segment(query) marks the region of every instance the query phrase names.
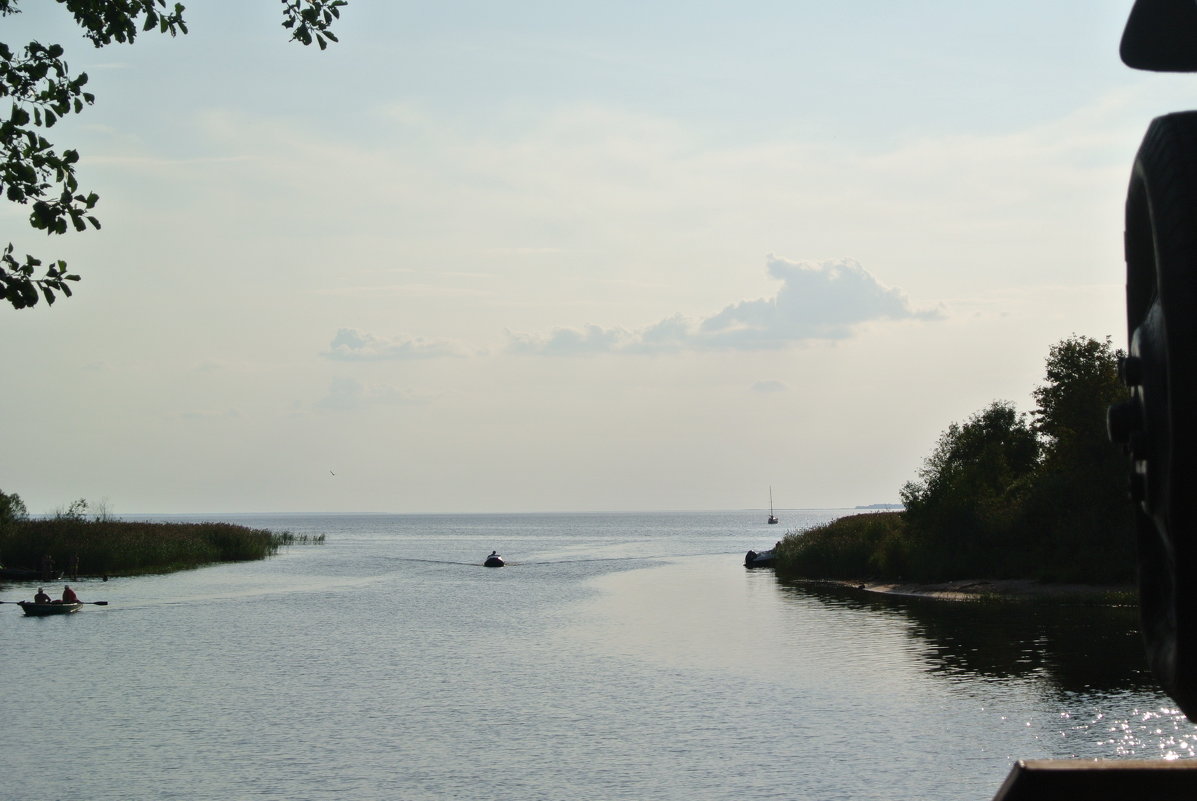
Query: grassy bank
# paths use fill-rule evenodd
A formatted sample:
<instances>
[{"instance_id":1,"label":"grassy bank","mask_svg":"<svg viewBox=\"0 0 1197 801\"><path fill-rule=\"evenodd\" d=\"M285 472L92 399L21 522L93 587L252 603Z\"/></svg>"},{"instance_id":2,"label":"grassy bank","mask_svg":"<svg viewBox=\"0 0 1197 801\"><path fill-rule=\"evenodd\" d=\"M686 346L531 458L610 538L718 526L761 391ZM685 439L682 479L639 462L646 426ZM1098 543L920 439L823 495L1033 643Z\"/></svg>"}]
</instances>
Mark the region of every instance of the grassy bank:
<instances>
[{"instance_id":1,"label":"grassy bank","mask_svg":"<svg viewBox=\"0 0 1197 801\"><path fill-rule=\"evenodd\" d=\"M829 579L857 579L868 577L899 579L905 566L906 537L903 515L899 511L851 515L805 531L787 533L775 550L775 570L782 578Z\"/></svg>"},{"instance_id":2,"label":"grassy bank","mask_svg":"<svg viewBox=\"0 0 1197 801\"><path fill-rule=\"evenodd\" d=\"M215 563L263 559L276 553L283 546L300 542L323 542L323 536L311 538L224 523L171 523L61 518L25 519L0 527L0 558L5 566L39 568L48 554L56 569L70 573L74 557L78 556L78 576L113 576L168 572Z\"/></svg>"},{"instance_id":3,"label":"grassy bank","mask_svg":"<svg viewBox=\"0 0 1197 801\"><path fill-rule=\"evenodd\" d=\"M935 538L914 526L906 512L854 514L805 531L787 533L776 550L775 570L780 577L790 579L843 580L895 583L928 583L965 580L1026 580L1045 583L1118 585L1131 583L1134 578L1134 561L1078 539L1075 544L1045 538L1029 525L1006 532L1004 537L978 537L975 532L963 530L951 541Z\"/></svg>"}]
</instances>

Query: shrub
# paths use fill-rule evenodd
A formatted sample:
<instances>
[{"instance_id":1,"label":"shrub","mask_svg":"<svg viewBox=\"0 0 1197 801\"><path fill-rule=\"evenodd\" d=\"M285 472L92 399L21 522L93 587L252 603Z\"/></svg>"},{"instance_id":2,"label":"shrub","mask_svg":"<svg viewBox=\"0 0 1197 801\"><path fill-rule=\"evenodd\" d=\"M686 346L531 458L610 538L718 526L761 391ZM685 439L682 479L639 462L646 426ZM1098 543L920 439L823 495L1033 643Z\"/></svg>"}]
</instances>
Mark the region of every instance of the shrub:
<instances>
[{"instance_id":1,"label":"shrub","mask_svg":"<svg viewBox=\"0 0 1197 801\"><path fill-rule=\"evenodd\" d=\"M869 576L897 578L906 567L908 545L903 515L899 512L859 514L841 518L805 531L787 533L776 550L775 570L782 578L861 578Z\"/></svg>"}]
</instances>

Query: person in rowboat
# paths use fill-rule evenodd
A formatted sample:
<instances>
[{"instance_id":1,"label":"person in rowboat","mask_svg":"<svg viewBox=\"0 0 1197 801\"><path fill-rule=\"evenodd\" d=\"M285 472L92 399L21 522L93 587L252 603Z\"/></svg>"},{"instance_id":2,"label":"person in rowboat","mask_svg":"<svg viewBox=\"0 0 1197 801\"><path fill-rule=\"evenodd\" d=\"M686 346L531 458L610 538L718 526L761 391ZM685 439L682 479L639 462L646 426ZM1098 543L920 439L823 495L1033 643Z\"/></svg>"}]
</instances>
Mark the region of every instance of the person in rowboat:
<instances>
[{"instance_id":1,"label":"person in rowboat","mask_svg":"<svg viewBox=\"0 0 1197 801\"><path fill-rule=\"evenodd\" d=\"M34 603L41 604L50 603L51 601L50 597L45 593L43 588L39 587L38 593L34 595Z\"/></svg>"},{"instance_id":2,"label":"person in rowboat","mask_svg":"<svg viewBox=\"0 0 1197 801\"><path fill-rule=\"evenodd\" d=\"M76 593L68 586L64 586L61 603L68 604L79 602Z\"/></svg>"}]
</instances>

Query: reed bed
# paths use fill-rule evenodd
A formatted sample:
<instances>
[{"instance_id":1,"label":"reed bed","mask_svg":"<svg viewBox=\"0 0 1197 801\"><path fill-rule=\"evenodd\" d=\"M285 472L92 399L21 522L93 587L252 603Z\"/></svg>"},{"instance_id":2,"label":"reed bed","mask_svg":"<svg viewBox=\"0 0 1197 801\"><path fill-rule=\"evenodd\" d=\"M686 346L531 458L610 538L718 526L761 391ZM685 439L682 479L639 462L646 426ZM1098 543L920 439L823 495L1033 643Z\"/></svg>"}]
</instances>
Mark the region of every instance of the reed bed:
<instances>
[{"instance_id":1,"label":"reed bed","mask_svg":"<svg viewBox=\"0 0 1197 801\"><path fill-rule=\"evenodd\" d=\"M775 571L784 578L806 578L823 579L860 578L869 576L888 577L900 576L906 566L906 534L903 516L899 511L850 515L804 531L787 533L776 549Z\"/></svg>"},{"instance_id":2,"label":"reed bed","mask_svg":"<svg viewBox=\"0 0 1197 801\"><path fill-rule=\"evenodd\" d=\"M849 515L807 530L786 533L776 549L775 571L782 579L874 580L883 582L930 583L958 580L1027 580L1056 585L1080 585L1127 586L1133 581L1133 561L1098 545L1064 543L1040 535L1041 529L1022 520L1020 526L1003 528L982 519L972 528L962 527L951 540L936 539L912 524L906 512L888 512ZM1133 591L1112 590L1108 602L1118 604L1134 598ZM1083 590L1084 597L1093 597L1091 590Z\"/></svg>"},{"instance_id":3,"label":"reed bed","mask_svg":"<svg viewBox=\"0 0 1197 801\"><path fill-rule=\"evenodd\" d=\"M72 575L77 556L78 576L117 576L169 572L213 563L258 560L276 554L281 547L305 543L322 544L325 536L294 535L290 532L276 532L226 523L174 523L109 520L85 520L60 517L49 519L22 520L0 528L0 556L6 566L20 566L41 569L47 556L53 561L54 569Z\"/></svg>"}]
</instances>

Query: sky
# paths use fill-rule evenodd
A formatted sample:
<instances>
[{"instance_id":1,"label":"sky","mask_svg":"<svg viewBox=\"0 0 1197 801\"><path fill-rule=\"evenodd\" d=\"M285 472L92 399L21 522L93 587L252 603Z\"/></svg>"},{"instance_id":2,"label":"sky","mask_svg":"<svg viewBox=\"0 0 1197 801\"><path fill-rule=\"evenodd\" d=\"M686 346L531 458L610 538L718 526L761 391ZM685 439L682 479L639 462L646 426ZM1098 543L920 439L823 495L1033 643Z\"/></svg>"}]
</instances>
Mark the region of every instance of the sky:
<instances>
[{"instance_id":1,"label":"sky","mask_svg":"<svg viewBox=\"0 0 1197 801\"><path fill-rule=\"evenodd\" d=\"M21 14L0 21L7 44L61 42L73 72L87 72L96 104L47 132L52 143L80 151L80 188L99 193L102 230L49 238L26 225L27 208L5 203L0 225L17 252L64 260L83 277L71 300L0 314L5 414L0 490L19 493L32 513L51 513L82 497L112 513L355 512L436 513L738 509L777 508L835 508L897 501L944 429L1000 399L1030 412L1050 345L1076 333L1126 344L1121 220L1131 162L1150 119L1197 103L1197 77L1133 72L1117 58L1130 0L983 3L933 2L492 2L350 0L328 51L288 43L277 1L209 0L187 8L188 36L142 35L133 46L91 47L56 2L23 0Z\"/></svg>"}]
</instances>

